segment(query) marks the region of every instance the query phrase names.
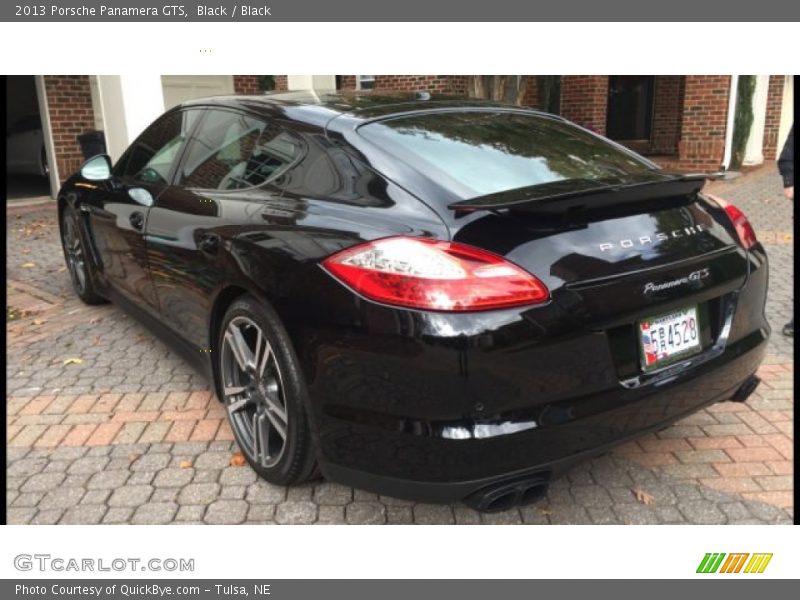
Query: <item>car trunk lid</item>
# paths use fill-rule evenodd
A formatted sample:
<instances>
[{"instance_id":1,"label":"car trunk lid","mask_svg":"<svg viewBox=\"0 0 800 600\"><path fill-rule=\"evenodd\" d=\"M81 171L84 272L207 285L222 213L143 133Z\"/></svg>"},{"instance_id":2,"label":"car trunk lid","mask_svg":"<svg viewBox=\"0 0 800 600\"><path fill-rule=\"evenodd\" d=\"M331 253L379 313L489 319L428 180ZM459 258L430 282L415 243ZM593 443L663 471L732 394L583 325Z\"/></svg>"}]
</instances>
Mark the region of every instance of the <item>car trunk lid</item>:
<instances>
[{"instance_id":1,"label":"car trunk lid","mask_svg":"<svg viewBox=\"0 0 800 600\"><path fill-rule=\"evenodd\" d=\"M737 290L746 282L748 271L747 255L725 223L725 214L699 194L704 176L675 177L664 180L620 186L585 186L555 194L529 189L507 192L451 204L452 210L477 213L455 233L454 240L476 245L498 253L542 279L551 291L552 299L575 319L594 328L610 327L683 306L703 304Z\"/></svg>"}]
</instances>

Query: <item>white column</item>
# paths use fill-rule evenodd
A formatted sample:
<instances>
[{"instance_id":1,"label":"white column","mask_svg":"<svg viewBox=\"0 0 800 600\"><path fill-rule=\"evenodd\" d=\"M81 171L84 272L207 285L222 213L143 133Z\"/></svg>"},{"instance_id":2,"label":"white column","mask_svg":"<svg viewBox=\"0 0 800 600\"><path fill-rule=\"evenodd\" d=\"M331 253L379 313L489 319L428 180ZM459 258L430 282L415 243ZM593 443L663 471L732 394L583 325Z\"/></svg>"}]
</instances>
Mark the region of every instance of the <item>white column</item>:
<instances>
[{"instance_id":1,"label":"white column","mask_svg":"<svg viewBox=\"0 0 800 600\"><path fill-rule=\"evenodd\" d=\"M313 75L287 75L287 87L289 91L304 90L308 90L313 89Z\"/></svg>"},{"instance_id":2,"label":"white column","mask_svg":"<svg viewBox=\"0 0 800 600\"><path fill-rule=\"evenodd\" d=\"M50 120L50 115L46 92L46 88L43 75L34 76L40 115L43 131L43 135L47 160L50 169L49 174L50 189L52 198L56 198L60 185L60 175L58 169Z\"/></svg>"},{"instance_id":3,"label":"white column","mask_svg":"<svg viewBox=\"0 0 800 600\"><path fill-rule=\"evenodd\" d=\"M756 84L753 96L753 121L745 150L743 161L743 165L755 165L763 163L764 159L763 154L763 140L766 115L769 80L769 75L758 75L756 78Z\"/></svg>"},{"instance_id":4,"label":"white column","mask_svg":"<svg viewBox=\"0 0 800 600\"><path fill-rule=\"evenodd\" d=\"M331 91L336 89L336 80L335 75L314 75L312 81L313 89L320 91Z\"/></svg>"},{"instance_id":5,"label":"white column","mask_svg":"<svg viewBox=\"0 0 800 600\"><path fill-rule=\"evenodd\" d=\"M738 80L738 75L732 75L730 83L728 107L726 128L725 145L723 161L723 170L728 170L731 162L732 154L732 145L734 124L735 110L737 98Z\"/></svg>"},{"instance_id":6,"label":"white column","mask_svg":"<svg viewBox=\"0 0 800 600\"><path fill-rule=\"evenodd\" d=\"M779 157L794 121L794 75L786 75L783 92L781 111L781 116L779 128L776 155Z\"/></svg>"},{"instance_id":7,"label":"white column","mask_svg":"<svg viewBox=\"0 0 800 600\"><path fill-rule=\"evenodd\" d=\"M302 90L335 90L336 86L335 81L335 75L289 75L287 78L287 86L289 91Z\"/></svg>"},{"instance_id":8,"label":"white column","mask_svg":"<svg viewBox=\"0 0 800 600\"><path fill-rule=\"evenodd\" d=\"M160 75L134 75L108 76L97 76L99 98L102 108L103 129L105 133L107 150L113 161L117 160L132 141L164 111L163 89Z\"/></svg>"}]
</instances>

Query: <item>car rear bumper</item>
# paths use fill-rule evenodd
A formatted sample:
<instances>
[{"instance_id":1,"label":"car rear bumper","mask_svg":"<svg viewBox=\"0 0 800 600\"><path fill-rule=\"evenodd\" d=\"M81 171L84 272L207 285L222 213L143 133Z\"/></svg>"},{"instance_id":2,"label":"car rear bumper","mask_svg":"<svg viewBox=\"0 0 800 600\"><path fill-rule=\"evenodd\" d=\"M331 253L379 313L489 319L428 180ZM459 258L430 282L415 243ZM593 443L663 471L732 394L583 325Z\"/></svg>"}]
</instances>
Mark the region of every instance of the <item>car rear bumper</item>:
<instances>
[{"instance_id":1,"label":"car rear bumper","mask_svg":"<svg viewBox=\"0 0 800 600\"><path fill-rule=\"evenodd\" d=\"M394 428L368 423L349 422L344 430L336 426L329 427L329 437L323 436L321 470L331 480L391 496L433 502L459 501L481 490L510 481L538 477L548 480L559 475L573 464L650 432L657 431L710 404L731 399L754 374L763 357L766 347L766 332L757 332L728 348L724 356L698 367L690 376L656 387L632 390L621 387L600 395L549 405L542 420L532 427L530 419L484 427L482 434L479 422L472 422L470 436L466 438L470 424L462 422L452 425L466 437L452 439L453 432L441 423L435 430L397 421ZM503 429L512 430L519 425L520 431L503 433Z\"/></svg>"},{"instance_id":2,"label":"car rear bumper","mask_svg":"<svg viewBox=\"0 0 800 600\"><path fill-rule=\"evenodd\" d=\"M342 318L341 308L350 302L333 286L323 298L340 309L338 320L310 318L305 310L307 331L293 331L309 386L312 424L317 440L322 473L332 480L397 497L438 502L459 501L488 486L523 478L553 478L573 463L670 424L710 404L731 399L755 373L764 356L770 331L763 312L767 285L766 256L755 256L747 283L729 297L715 298L721 319L701 357L665 369L662 377L629 378L630 363L620 360L607 331L596 331L577 325L565 311L554 303L527 311L501 311L464 315L399 311L369 303L353 302L353 315Z\"/></svg>"}]
</instances>

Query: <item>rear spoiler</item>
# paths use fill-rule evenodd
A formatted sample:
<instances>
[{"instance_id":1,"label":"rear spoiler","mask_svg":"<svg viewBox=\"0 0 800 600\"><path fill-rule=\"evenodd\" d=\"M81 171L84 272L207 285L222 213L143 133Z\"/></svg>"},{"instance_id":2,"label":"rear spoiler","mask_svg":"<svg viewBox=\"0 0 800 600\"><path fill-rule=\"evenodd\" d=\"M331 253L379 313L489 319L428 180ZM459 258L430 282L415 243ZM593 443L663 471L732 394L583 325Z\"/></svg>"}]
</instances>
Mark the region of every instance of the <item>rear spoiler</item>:
<instances>
[{"instance_id":1,"label":"rear spoiler","mask_svg":"<svg viewBox=\"0 0 800 600\"><path fill-rule=\"evenodd\" d=\"M536 212L561 212L579 208L599 208L610 205L620 205L630 202L646 201L669 197L692 196L701 190L707 180L719 179L723 177L723 173L703 174L678 174L664 173L666 178L618 185L598 185L590 180L565 180L515 189L481 196L449 204L448 208L457 211L491 211L505 209ZM591 203L584 199L591 195Z\"/></svg>"}]
</instances>

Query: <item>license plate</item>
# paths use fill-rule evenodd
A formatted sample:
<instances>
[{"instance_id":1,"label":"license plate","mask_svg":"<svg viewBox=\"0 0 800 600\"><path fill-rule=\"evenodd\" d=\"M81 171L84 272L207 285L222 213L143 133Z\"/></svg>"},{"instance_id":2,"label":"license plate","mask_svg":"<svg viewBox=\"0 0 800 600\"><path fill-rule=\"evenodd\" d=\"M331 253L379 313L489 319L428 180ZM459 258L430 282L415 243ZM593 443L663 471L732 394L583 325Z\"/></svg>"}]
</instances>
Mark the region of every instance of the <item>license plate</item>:
<instances>
[{"instance_id":1,"label":"license plate","mask_svg":"<svg viewBox=\"0 0 800 600\"><path fill-rule=\"evenodd\" d=\"M645 371L654 369L700 350L700 335L697 314L697 307L692 306L675 312L645 320L639 323L639 334L643 367Z\"/></svg>"}]
</instances>

